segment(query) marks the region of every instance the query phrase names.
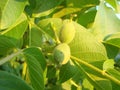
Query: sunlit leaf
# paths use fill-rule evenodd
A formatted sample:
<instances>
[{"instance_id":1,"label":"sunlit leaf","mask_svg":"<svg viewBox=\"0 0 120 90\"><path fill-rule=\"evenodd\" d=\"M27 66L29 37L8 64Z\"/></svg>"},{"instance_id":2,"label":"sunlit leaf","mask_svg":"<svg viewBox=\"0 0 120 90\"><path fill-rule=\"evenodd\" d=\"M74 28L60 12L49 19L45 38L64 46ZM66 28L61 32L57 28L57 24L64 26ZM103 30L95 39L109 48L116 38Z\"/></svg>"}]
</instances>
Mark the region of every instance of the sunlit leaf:
<instances>
[{"instance_id":1,"label":"sunlit leaf","mask_svg":"<svg viewBox=\"0 0 120 90\"><path fill-rule=\"evenodd\" d=\"M22 38L26 30L28 24L26 16L23 14L22 14L16 22L17 23L15 23L9 28L3 32L2 33L3 35L15 38L15 39L19 39Z\"/></svg>"},{"instance_id":2,"label":"sunlit leaf","mask_svg":"<svg viewBox=\"0 0 120 90\"><path fill-rule=\"evenodd\" d=\"M108 68L106 71L107 73L116 78L119 80L120 80L120 76L119 78L120 75L120 72L116 70L113 68Z\"/></svg>"},{"instance_id":3,"label":"sunlit leaf","mask_svg":"<svg viewBox=\"0 0 120 90\"><path fill-rule=\"evenodd\" d=\"M27 0L0 0L0 7L1 11L0 18L1 22L0 29L4 29L9 27L11 25L17 20L22 13L25 7L26 3Z\"/></svg>"},{"instance_id":4,"label":"sunlit leaf","mask_svg":"<svg viewBox=\"0 0 120 90\"><path fill-rule=\"evenodd\" d=\"M83 81L82 85L84 89L94 90L93 84L92 86L91 83L85 78Z\"/></svg>"},{"instance_id":5,"label":"sunlit leaf","mask_svg":"<svg viewBox=\"0 0 120 90\"><path fill-rule=\"evenodd\" d=\"M120 38L120 32L116 32L118 33L111 34L105 37L104 40L105 41L112 39L119 38Z\"/></svg>"},{"instance_id":6,"label":"sunlit leaf","mask_svg":"<svg viewBox=\"0 0 120 90\"><path fill-rule=\"evenodd\" d=\"M115 63L113 59L110 59L106 60L103 64L103 70L106 70L110 68L113 69L114 67L114 65Z\"/></svg>"},{"instance_id":7,"label":"sunlit leaf","mask_svg":"<svg viewBox=\"0 0 120 90\"><path fill-rule=\"evenodd\" d=\"M107 1L116 11L120 11L118 9L118 1L116 0L104 0Z\"/></svg>"},{"instance_id":8,"label":"sunlit leaf","mask_svg":"<svg viewBox=\"0 0 120 90\"><path fill-rule=\"evenodd\" d=\"M92 6L93 4L93 6L99 4L99 0L67 0L67 6L77 7L90 6L88 5Z\"/></svg>"},{"instance_id":9,"label":"sunlit leaf","mask_svg":"<svg viewBox=\"0 0 120 90\"><path fill-rule=\"evenodd\" d=\"M47 18L49 19L44 19L39 21L38 26L43 29L46 33L52 37L56 38L55 37L55 31L58 35L58 33L60 29L62 24L62 20L59 18Z\"/></svg>"},{"instance_id":10,"label":"sunlit leaf","mask_svg":"<svg viewBox=\"0 0 120 90\"><path fill-rule=\"evenodd\" d=\"M115 14L115 13L111 8L107 7L104 3L104 1L101 1L101 2L98 8L98 12L97 12L93 26L91 32L99 41L102 41L105 36L111 34L115 33L116 32L120 31L119 24L120 26L120 21Z\"/></svg>"},{"instance_id":11,"label":"sunlit leaf","mask_svg":"<svg viewBox=\"0 0 120 90\"><path fill-rule=\"evenodd\" d=\"M76 23L74 23L76 29L76 33L75 36L73 40L69 45L71 50L71 55L86 61L89 62L93 62L97 61L106 60L107 56L105 48L102 44L103 43L98 42L92 34L88 32L85 28L80 25Z\"/></svg>"},{"instance_id":12,"label":"sunlit leaf","mask_svg":"<svg viewBox=\"0 0 120 90\"><path fill-rule=\"evenodd\" d=\"M88 81L95 87L95 89L97 89L97 90L105 90L109 88L109 90L112 90L112 85L111 85L111 82L108 79L104 78L101 75L99 76L98 75L95 75L96 73L99 73L95 71L94 73L92 72L92 69L90 67L89 70L91 70L91 72L90 73L87 73L87 71L83 67L81 67L81 65L78 64L76 64L80 71L82 71L83 73L85 75ZM93 73L92 75L91 73ZM95 73L96 72L96 73Z\"/></svg>"},{"instance_id":13,"label":"sunlit leaf","mask_svg":"<svg viewBox=\"0 0 120 90\"><path fill-rule=\"evenodd\" d=\"M93 81L92 82L95 82L93 83L94 86L95 86L96 89L98 89L98 90L107 90L108 89L108 90L112 90L112 86L110 81L104 78L102 78L91 74L90 75L88 75ZM99 87L96 87L96 85L94 85L94 83L96 83ZM99 88L100 87L100 88Z\"/></svg>"},{"instance_id":14,"label":"sunlit leaf","mask_svg":"<svg viewBox=\"0 0 120 90\"><path fill-rule=\"evenodd\" d=\"M72 13L78 12L82 9L78 8L63 8L63 9L54 14L53 13L53 18L59 18Z\"/></svg>"}]
</instances>

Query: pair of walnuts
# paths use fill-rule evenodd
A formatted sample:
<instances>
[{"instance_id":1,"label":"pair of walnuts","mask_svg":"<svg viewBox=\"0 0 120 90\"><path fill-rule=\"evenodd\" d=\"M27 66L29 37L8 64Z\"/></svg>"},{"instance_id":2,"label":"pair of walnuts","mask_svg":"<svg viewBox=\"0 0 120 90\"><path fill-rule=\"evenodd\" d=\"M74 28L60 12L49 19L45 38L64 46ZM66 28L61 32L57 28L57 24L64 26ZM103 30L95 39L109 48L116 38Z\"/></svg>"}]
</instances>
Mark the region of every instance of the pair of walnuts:
<instances>
[{"instance_id":1,"label":"pair of walnuts","mask_svg":"<svg viewBox=\"0 0 120 90\"><path fill-rule=\"evenodd\" d=\"M67 23L63 24L62 28L60 29L59 38L59 39L61 43L59 44L54 48L53 55L55 61L60 64L65 64L69 61L70 57L71 52L70 54L70 48L68 44L72 41L75 36L75 29L74 25L72 21L68 21Z\"/></svg>"}]
</instances>

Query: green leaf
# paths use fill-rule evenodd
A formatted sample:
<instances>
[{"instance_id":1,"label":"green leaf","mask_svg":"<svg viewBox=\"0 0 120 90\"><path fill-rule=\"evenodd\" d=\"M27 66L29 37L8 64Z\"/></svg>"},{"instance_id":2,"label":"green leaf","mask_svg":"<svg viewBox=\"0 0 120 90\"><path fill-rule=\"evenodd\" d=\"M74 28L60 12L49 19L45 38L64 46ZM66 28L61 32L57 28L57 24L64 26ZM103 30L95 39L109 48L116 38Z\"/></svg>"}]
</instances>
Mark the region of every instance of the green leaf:
<instances>
[{"instance_id":1,"label":"green leaf","mask_svg":"<svg viewBox=\"0 0 120 90\"><path fill-rule=\"evenodd\" d=\"M27 84L26 83L25 81L24 81L20 78L14 75L4 71L0 71L0 90L35 90Z\"/></svg>"},{"instance_id":2,"label":"green leaf","mask_svg":"<svg viewBox=\"0 0 120 90\"><path fill-rule=\"evenodd\" d=\"M83 80L82 87L83 85L83 90L85 89L86 90L86 89L90 90L94 90L93 84L92 86L91 84L86 78Z\"/></svg>"},{"instance_id":3,"label":"green leaf","mask_svg":"<svg viewBox=\"0 0 120 90\"><path fill-rule=\"evenodd\" d=\"M113 34L112 34L105 37L103 43L105 45L107 52L108 57L111 58L115 58L116 54L117 55L119 51L119 41L118 43L116 39L120 39L120 32L118 32ZM117 43L114 43L114 39L115 41Z\"/></svg>"},{"instance_id":4,"label":"green leaf","mask_svg":"<svg viewBox=\"0 0 120 90\"><path fill-rule=\"evenodd\" d=\"M46 67L46 61L44 56L42 52L39 48L33 47L29 48L28 48L24 50L25 54L29 54L31 56L35 58L42 68L44 71Z\"/></svg>"},{"instance_id":5,"label":"green leaf","mask_svg":"<svg viewBox=\"0 0 120 90\"><path fill-rule=\"evenodd\" d=\"M55 67L51 65L52 66L48 66L47 69L47 73L46 77L49 79L55 78L56 76L56 68Z\"/></svg>"},{"instance_id":6,"label":"green leaf","mask_svg":"<svg viewBox=\"0 0 120 90\"><path fill-rule=\"evenodd\" d=\"M111 82L107 79L102 77L101 75L99 76L94 74L98 73L98 72L95 71L93 74L88 73L86 71L83 67L80 67L82 66L78 64L74 64L79 68L79 70L83 72L83 73L86 77L89 82L96 88L94 89L101 90L108 90L106 89L111 90L112 90ZM90 72L92 73L92 71ZM95 72L96 72L97 73L95 73Z\"/></svg>"},{"instance_id":7,"label":"green leaf","mask_svg":"<svg viewBox=\"0 0 120 90\"><path fill-rule=\"evenodd\" d=\"M39 21L38 26L44 30L44 32L47 32L45 33L52 37L55 38L55 31L58 35L58 33L60 29L62 24L62 20L59 18L47 18L49 19L44 19Z\"/></svg>"},{"instance_id":8,"label":"green leaf","mask_svg":"<svg viewBox=\"0 0 120 90\"><path fill-rule=\"evenodd\" d=\"M33 17L37 17L46 16L53 12L56 8L56 6L60 4L63 0L55 1L57 0L36 0L36 6L33 12Z\"/></svg>"},{"instance_id":9,"label":"green leaf","mask_svg":"<svg viewBox=\"0 0 120 90\"><path fill-rule=\"evenodd\" d=\"M88 75L90 79L91 78L93 81L94 82L93 84L97 90L112 90L112 85L111 85L111 82L108 80L104 78L103 78L93 75L92 74ZM100 86L98 87L94 83L96 83L97 85ZM100 88L99 87L100 87Z\"/></svg>"},{"instance_id":10,"label":"green leaf","mask_svg":"<svg viewBox=\"0 0 120 90\"><path fill-rule=\"evenodd\" d=\"M110 59L106 60L103 64L103 70L105 70L110 69L108 68L114 69L114 65L115 63L113 59Z\"/></svg>"},{"instance_id":11,"label":"green leaf","mask_svg":"<svg viewBox=\"0 0 120 90\"><path fill-rule=\"evenodd\" d=\"M33 25L31 25L31 30L30 34L31 32L30 37L32 38L28 38L31 40L29 40L31 44L31 46L35 46L40 47L43 43L43 38L42 36L43 32L42 34L41 29L39 29Z\"/></svg>"},{"instance_id":12,"label":"green leaf","mask_svg":"<svg viewBox=\"0 0 120 90\"><path fill-rule=\"evenodd\" d=\"M83 7L91 5L91 6L94 5L92 6L99 4L99 0L67 0L66 2L67 6L78 7Z\"/></svg>"},{"instance_id":13,"label":"green leaf","mask_svg":"<svg viewBox=\"0 0 120 90\"><path fill-rule=\"evenodd\" d=\"M59 18L72 13L78 12L82 9L78 8L63 8L63 9L54 14L53 15L54 18Z\"/></svg>"},{"instance_id":14,"label":"green leaf","mask_svg":"<svg viewBox=\"0 0 120 90\"><path fill-rule=\"evenodd\" d=\"M105 48L102 43L98 42L92 34L88 32L85 28L80 25L76 23L74 23L75 29L76 27L76 32L75 36L73 40L69 45L71 50L71 55L86 61L87 62L93 62L97 61L106 60L107 58L107 56Z\"/></svg>"},{"instance_id":15,"label":"green leaf","mask_svg":"<svg viewBox=\"0 0 120 90\"><path fill-rule=\"evenodd\" d=\"M9 53L15 48L16 48L15 41L17 41L13 38L7 37L3 35L0 35L0 55L5 55Z\"/></svg>"},{"instance_id":16,"label":"green leaf","mask_svg":"<svg viewBox=\"0 0 120 90\"><path fill-rule=\"evenodd\" d=\"M106 6L105 7L104 1L101 1L100 6L99 4L98 12L97 12L93 26L91 30L91 33L100 41L102 41L105 36L109 34L112 34L116 32L120 31L119 24L120 26L120 21L115 14L115 12L110 8Z\"/></svg>"},{"instance_id":17,"label":"green leaf","mask_svg":"<svg viewBox=\"0 0 120 90\"><path fill-rule=\"evenodd\" d=\"M18 51L13 53L3 58L0 58L0 65L4 64L5 63L10 60L11 60L15 57L21 54L23 52L20 50Z\"/></svg>"},{"instance_id":18,"label":"green leaf","mask_svg":"<svg viewBox=\"0 0 120 90\"><path fill-rule=\"evenodd\" d=\"M75 74L72 78L73 81L77 84L82 83L82 81L85 77L84 73L80 70L79 69L80 68L76 68L78 69L76 73Z\"/></svg>"},{"instance_id":19,"label":"green leaf","mask_svg":"<svg viewBox=\"0 0 120 90\"><path fill-rule=\"evenodd\" d=\"M5 36L14 37L12 38L18 39L22 38L25 32L28 25L27 18L25 15L26 14L22 14L16 22L17 23L14 23L11 27L7 29L3 32L1 33L4 34Z\"/></svg>"},{"instance_id":20,"label":"green leaf","mask_svg":"<svg viewBox=\"0 0 120 90\"><path fill-rule=\"evenodd\" d=\"M60 68L59 78L58 82L61 83L65 82L66 81L73 77L77 71L76 67L72 65L69 63L68 63L64 65Z\"/></svg>"},{"instance_id":21,"label":"green leaf","mask_svg":"<svg viewBox=\"0 0 120 90\"><path fill-rule=\"evenodd\" d=\"M120 72L112 68L108 68L106 71L108 74L114 77L118 80L120 81L120 77L118 76L120 76ZM112 90L120 90L120 85L115 84L117 83L112 82Z\"/></svg>"},{"instance_id":22,"label":"green leaf","mask_svg":"<svg viewBox=\"0 0 120 90\"><path fill-rule=\"evenodd\" d=\"M0 0L1 4L0 2L0 7L1 11L0 18L1 22L0 29L4 29L7 28L15 22L19 17L22 13L25 7L26 3L27 0L3 0L5 1L1 0Z\"/></svg>"},{"instance_id":23,"label":"green leaf","mask_svg":"<svg viewBox=\"0 0 120 90\"><path fill-rule=\"evenodd\" d=\"M107 44L120 48L120 38L114 38L109 40L108 40L103 43Z\"/></svg>"},{"instance_id":24,"label":"green leaf","mask_svg":"<svg viewBox=\"0 0 120 90\"><path fill-rule=\"evenodd\" d=\"M31 55L30 53L29 55L29 49L30 48L24 50L24 56L25 56L28 69L28 72L29 78L34 89L35 90L44 90L44 84L43 71L40 63L39 62L38 58L36 58L36 57Z\"/></svg>"},{"instance_id":25,"label":"green leaf","mask_svg":"<svg viewBox=\"0 0 120 90\"><path fill-rule=\"evenodd\" d=\"M107 1L116 11L120 11L118 9L118 1L116 0L104 0Z\"/></svg>"},{"instance_id":26,"label":"green leaf","mask_svg":"<svg viewBox=\"0 0 120 90\"><path fill-rule=\"evenodd\" d=\"M108 68L106 71L107 73L119 80L120 80L120 76L119 78L120 75L120 72L116 70L113 68Z\"/></svg>"},{"instance_id":27,"label":"green leaf","mask_svg":"<svg viewBox=\"0 0 120 90\"><path fill-rule=\"evenodd\" d=\"M116 85L118 84L112 82L112 90L120 90L120 85Z\"/></svg>"},{"instance_id":28,"label":"green leaf","mask_svg":"<svg viewBox=\"0 0 120 90\"><path fill-rule=\"evenodd\" d=\"M106 49L107 53L107 55L110 59L115 58L119 51L119 48L112 45L106 44L108 43L103 43Z\"/></svg>"},{"instance_id":29,"label":"green leaf","mask_svg":"<svg viewBox=\"0 0 120 90\"><path fill-rule=\"evenodd\" d=\"M104 40L105 41L116 38L120 38L120 32L116 32L118 33L111 34L105 37Z\"/></svg>"},{"instance_id":30,"label":"green leaf","mask_svg":"<svg viewBox=\"0 0 120 90\"><path fill-rule=\"evenodd\" d=\"M83 13L79 15L78 14L78 18L77 22L83 26L89 28L93 22L97 11L95 7L89 9Z\"/></svg>"}]
</instances>

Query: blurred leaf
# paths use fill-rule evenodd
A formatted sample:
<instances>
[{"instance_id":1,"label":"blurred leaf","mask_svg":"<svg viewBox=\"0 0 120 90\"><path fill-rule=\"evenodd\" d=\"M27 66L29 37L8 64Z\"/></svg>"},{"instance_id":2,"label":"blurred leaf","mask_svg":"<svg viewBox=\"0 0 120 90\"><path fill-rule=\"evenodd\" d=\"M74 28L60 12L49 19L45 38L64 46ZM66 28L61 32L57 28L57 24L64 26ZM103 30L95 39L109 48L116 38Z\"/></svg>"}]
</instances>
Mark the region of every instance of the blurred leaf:
<instances>
[{"instance_id":1,"label":"blurred leaf","mask_svg":"<svg viewBox=\"0 0 120 90\"><path fill-rule=\"evenodd\" d=\"M36 6L33 12L33 17L37 17L46 16L53 12L56 8L56 6L60 4L63 0L56 0L58 1L54 0L36 0Z\"/></svg>"},{"instance_id":2,"label":"blurred leaf","mask_svg":"<svg viewBox=\"0 0 120 90\"><path fill-rule=\"evenodd\" d=\"M36 26L32 25L31 26L31 30L30 34L31 32L30 37L32 38L28 38L31 40L29 40L31 44L31 46L35 46L39 47L43 44L43 40L42 35L43 34L40 29L39 30Z\"/></svg>"},{"instance_id":3,"label":"blurred leaf","mask_svg":"<svg viewBox=\"0 0 120 90\"><path fill-rule=\"evenodd\" d=\"M118 53L114 59L115 59L116 64L114 65L118 65L116 66L120 67L120 53Z\"/></svg>"},{"instance_id":4,"label":"blurred leaf","mask_svg":"<svg viewBox=\"0 0 120 90\"><path fill-rule=\"evenodd\" d=\"M53 86L52 86L44 90L63 90L62 86L60 85L55 85Z\"/></svg>"},{"instance_id":5,"label":"blurred leaf","mask_svg":"<svg viewBox=\"0 0 120 90\"><path fill-rule=\"evenodd\" d=\"M107 73L119 80L120 80L120 72L116 70L113 68L108 68L106 71Z\"/></svg>"},{"instance_id":6,"label":"blurred leaf","mask_svg":"<svg viewBox=\"0 0 120 90\"><path fill-rule=\"evenodd\" d=\"M115 58L119 51L119 48L109 44L105 43L103 43L105 47L107 52L107 56L111 59Z\"/></svg>"},{"instance_id":7,"label":"blurred leaf","mask_svg":"<svg viewBox=\"0 0 120 90\"><path fill-rule=\"evenodd\" d=\"M115 63L113 59L110 59L106 60L103 64L103 70L105 70L110 69L108 68L114 69L114 65Z\"/></svg>"},{"instance_id":8,"label":"blurred leaf","mask_svg":"<svg viewBox=\"0 0 120 90\"><path fill-rule=\"evenodd\" d=\"M57 35L60 29L62 24L62 20L59 18L47 18L49 19L44 19L39 21L38 26L44 30L47 34L54 38L55 38L55 33L56 31ZM55 29L55 32L54 31L53 29Z\"/></svg>"},{"instance_id":9,"label":"blurred leaf","mask_svg":"<svg viewBox=\"0 0 120 90\"><path fill-rule=\"evenodd\" d=\"M120 90L120 85L116 85L118 84L112 82L112 90Z\"/></svg>"},{"instance_id":10,"label":"blurred leaf","mask_svg":"<svg viewBox=\"0 0 120 90\"><path fill-rule=\"evenodd\" d=\"M85 12L80 14L79 16L78 14L78 18L77 22L83 26L88 28L92 26L90 26L93 22L97 11L95 7L94 7L92 8L91 8L86 11Z\"/></svg>"},{"instance_id":11,"label":"blurred leaf","mask_svg":"<svg viewBox=\"0 0 120 90\"><path fill-rule=\"evenodd\" d=\"M85 76L83 72L79 70L79 68L76 69L78 69L76 73L75 74L72 78L73 81L77 84L81 84L83 79L85 78Z\"/></svg>"},{"instance_id":12,"label":"blurred leaf","mask_svg":"<svg viewBox=\"0 0 120 90\"><path fill-rule=\"evenodd\" d=\"M114 69L110 68L106 70L107 73L119 80L120 80L120 72ZM120 90L120 85L115 84L117 83L112 82L112 90Z\"/></svg>"},{"instance_id":13,"label":"blurred leaf","mask_svg":"<svg viewBox=\"0 0 120 90\"><path fill-rule=\"evenodd\" d=\"M31 8L34 9L39 6L36 5L38 4L41 3L41 0L28 0ZM39 2L39 3L38 3L38 2Z\"/></svg>"},{"instance_id":14,"label":"blurred leaf","mask_svg":"<svg viewBox=\"0 0 120 90\"><path fill-rule=\"evenodd\" d=\"M17 41L13 38L7 37L3 35L0 35L0 55L6 55L6 54L11 52L15 47L16 49L16 45L15 41Z\"/></svg>"},{"instance_id":15,"label":"blurred leaf","mask_svg":"<svg viewBox=\"0 0 120 90\"><path fill-rule=\"evenodd\" d=\"M29 54L31 56L35 58L42 68L44 71L46 67L46 61L44 56L42 52L39 48L33 47L29 48L28 48L24 50L25 54Z\"/></svg>"},{"instance_id":16,"label":"blurred leaf","mask_svg":"<svg viewBox=\"0 0 120 90\"><path fill-rule=\"evenodd\" d=\"M83 90L81 85L80 84L77 88L75 85L72 85L71 88L71 90Z\"/></svg>"},{"instance_id":17,"label":"blurred leaf","mask_svg":"<svg viewBox=\"0 0 120 90\"><path fill-rule=\"evenodd\" d=\"M116 43L118 43L120 42L116 42L117 40L116 39L119 39L120 37L120 32L116 33L109 35L104 38L103 44L105 45L107 52L108 57L111 58L115 58L119 51L119 44L118 45L114 43L114 41L113 43L114 39Z\"/></svg>"},{"instance_id":18,"label":"blurred leaf","mask_svg":"<svg viewBox=\"0 0 120 90\"><path fill-rule=\"evenodd\" d=\"M97 90L112 90L112 86L110 81L104 78L98 77L94 75L89 75L90 78L94 81L95 81L95 83L99 85L101 88L101 89L98 87L97 87L93 84Z\"/></svg>"},{"instance_id":19,"label":"blurred leaf","mask_svg":"<svg viewBox=\"0 0 120 90\"><path fill-rule=\"evenodd\" d=\"M34 89L35 90L44 90L44 83L43 72L39 59L37 58L41 56L36 55L36 53L32 54L34 53L30 51L33 49L29 48L27 49L25 49L24 52L24 56L25 56L28 69L28 73L30 74L28 74L32 85Z\"/></svg>"},{"instance_id":20,"label":"blurred leaf","mask_svg":"<svg viewBox=\"0 0 120 90\"><path fill-rule=\"evenodd\" d=\"M1 4L0 2L0 7L2 11L1 10L0 18L1 22L0 29L3 29L7 28L14 23L15 23L15 22L19 17L22 13L25 7L26 3L27 0L0 0Z\"/></svg>"},{"instance_id":21,"label":"blurred leaf","mask_svg":"<svg viewBox=\"0 0 120 90\"><path fill-rule=\"evenodd\" d=\"M106 6L105 7L104 1L101 1L100 5L99 6L98 11L96 15L94 23L91 31L93 35L95 35L96 38L100 41L102 41L105 36L111 34L115 33L116 32L120 31L119 24L120 26L120 21L115 14L115 12L110 8Z\"/></svg>"},{"instance_id":22,"label":"blurred leaf","mask_svg":"<svg viewBox=\"0 0 120 90\"><path fill-rule=\"evenodd\" d=\"M18 51L13 53L3 58L0 58L0 65L1 65L5 63L10 60L11 60L23 52L20 50Z\"/></svg>"},{"instance_id":23,"label":"blurred leaf","mask_svg":"<svg viewBox=\"0 0 120 90\"><path fill-rule=\"evenodd\" d=\"M106 71L108 74L114 77L118 80L120 81L120 72L112 68L108 68ZM117 83L112 82L112 90L120 90L120 85L116 84Z\"/></svg>"},{"instance_id":24,"label":"blurred leaf","mask_svg":"<svg viewBox=\"0 0 120 90\"><path fill-rule=\"evenodd\" d=\"M77 8L81 7L90 6L88 5L93 6L94 6L98 4L99 4L99 0L67 0L67 6L75 7L79 7Z\"/></svg>"},{"instance_id":25,"label":"blurred leaf","mask_svg":"<svg viewBox=\"0 0 120 90\"><path fill-rule=\"evenodd\" d=\"M17 23L15 23L10 27L2 32L1 34L2 34L11 38L13 38L17 40L15 41L14 42L16 45L16 47L21 48L23 44L23 36L25 32L28 25L27 19L25 15L23 13L16 22Z\"/></svg>"},{"instance_id":26,"label":"blurred leaf","mask_svg":"<svg viewBox=\"0 0 120 90\"><path fill-rule=\"evenodd\" d=\"M78 64L74 64L79 68L79 70L83 72L89 82L94 86L96 90L108 90L106 89L111 90L112 90L112 87L110 81L105 78L102 78L101 74L100 76L95 76L97 75L94 75L99 72L94 71L94 73L93 73L91 68L88 69L92 71L91 72L92 74L86 72L86 70L82 67L80 67L82 66ZM96 72L97 73L95 73L95 72Z\"/></svg>"},{"instance_id":27,"label":"blurred leaf","mask_svg":"<svg viewBox=\"0 0 120 90\"><path fill-rule=\"evenodd\" d=\"M90 62L88 63L92 62L104 60L108 59L107 58L107 56L105 48L102 43L98 42L92 34L88 32L85 28L80 25L76 23L74 23L74 25L76 29L76 34L73 40L69 45L71 50L71 55L86 61L86 62Z\"/></svg>"},{"instance_id":28,"label":"blurred leaf","mask_svg":"<svg viewBox=\"0 0 120 90\"><path fill-rule=\"evenodd\" d=\"M59 18L72 13L78 12L82 9L78 8L63 8L63 9L59 11L54 14L53 13L53 18Z\"/></svg>"},{"instance_id":29,"label":"blurred leaf","mask_svg":"<svg viewBox=\"0 0 120 90\"><path fill-rule=\"evenodd\" d=\"M61 83L65 82L66 81L73 77L77 71L76 67L72 65L69 63L68 63L64 65L60 68L59 78L58 82Z\"/></svg>"},{"instance_id":30,"label":"blurred leaf","mask_svg":"<svg viewBox=\"0 0 120 90\"><path fill-rule=\"evenodd\" d=\"M6 36L12 37L16 39L18 39L22 38L25 32L28 25L27 19L25 15L26 14L22 14L16 22L17 23L14 23L11 27L7 29L3 32L1 33L4 34Z\"/></svg>"},{"instance_id":31,"label":"blurred leaf","mask_svg":"<svg viewBox=\"0 0 120 90\"><path fill-rule=\"evenodd\" d=\"M67 81L62 83L63 90L71 90L71 84L70 80Z\"/></svg>"},{"instance_id":32,"label":"blurred leaf","mask_svg":"<svg viewBox=\"0 0 120 90\"><path fill-rule=\"evenodd\" d=\"M106 44L107 44L120 48L120 38L113 38L115 39L111 39L104 42Z\"/></svg>"},{"instance_id":33,"label":"blurred leaf","mask_svg":"<svg viewBox=\"0 0 120 90\"><path fill-rule=\"evenodd\" d=\"M86 78L83 80L82 87L83 85L83 90L88 90L86 89L90 90L94 90L93 84L92 86L91 84Z\"/></svg>"},{"instance_id":34,"label":"blurred leaf","mask_svg":"<svg viewBox=\"0 0 120 90\"><path fill-rule=\"evenodd\" d=\"M118 1L116 0L104 0L106 1L118 12L119 11L118 8L119 10L118 5Z\"/></svg>"},{"instance_id":35,"label":"blurred leaf","mask_svg":"<svg viewBox=\"0 0 120 90\"><path fill-rule=\"evenodd\" d=\"M48 66L47 71L47 76L45 76L49 79L55 78L56 74L56 68L53 66Z\"/></svg>"},{"instance_id":36,"label":"blurred leaf","mask_svg":"<svg viewBox=\"0 0 120 90\"><path fill-rule=\"evenodd\" d=\"M33 87L30 87L30 86L26 84L27 83L18 77L16 77L16 76L11 74L4 71L0 71L0 90L35 90L31 88Z\"/></svg>"},{"instance_id":37,"label":"blurred leaf","mask_svg":"<svg viewBox=\"0 0 120 90\"><path fill-rule=\"evenodd\" d=\"M112 39L119 38L120 38L120 32L116 32L118 33L111 34L105 37L104 40L105 41Z\"/></svg>"}]
</instances>

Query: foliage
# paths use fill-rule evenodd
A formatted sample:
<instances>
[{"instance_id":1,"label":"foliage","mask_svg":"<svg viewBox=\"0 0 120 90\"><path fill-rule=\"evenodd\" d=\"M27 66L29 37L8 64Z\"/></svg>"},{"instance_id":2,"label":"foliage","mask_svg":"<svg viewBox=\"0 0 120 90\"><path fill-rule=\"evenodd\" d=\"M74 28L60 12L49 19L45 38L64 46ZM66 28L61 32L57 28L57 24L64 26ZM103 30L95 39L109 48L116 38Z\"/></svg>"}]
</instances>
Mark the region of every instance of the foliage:
<instances>
[{"instance_id":1,"label":"foliage","mask_svg":"<svg viewBox=\"0 0 120 90\"><path fill-rule=\"evenodd\" d=\"M120 29L119 27L120 23L120 19L116 16L119 14L120 10L119 0L59 0L0 0L0 90L46 90L107 90L120 90L120 51L119 53L120 47ZM64 28L68 30L65 33L63 30L64 36L63 33L61 38L70 39L69 43L63 42L71 49L66 52L66 48L64 47L59 48L61 52L65 52L58 56L61 58L64 58L64 55L71 54L69 58L68 57L65 64L57 62L57 64L54 59L54 49L62 43L59 37L61 33L61 29L69 20L73 24L72 28L68 25ZM75 30L75 34L71 31L69 33L69 29L72 30L73 27ZM71 34L74 37L70 37Z\"/></svg>"}]
</instances>

